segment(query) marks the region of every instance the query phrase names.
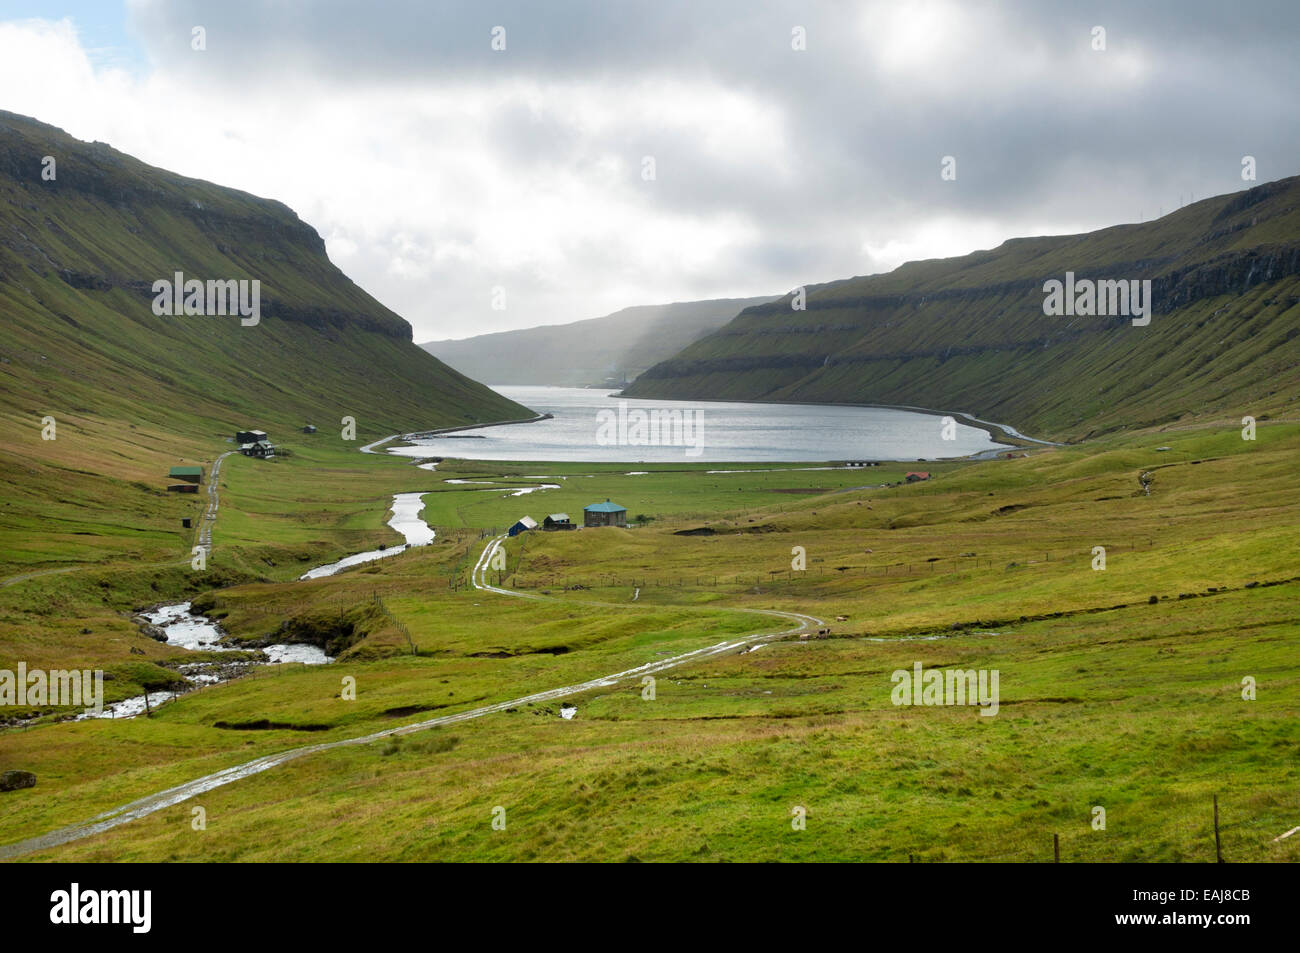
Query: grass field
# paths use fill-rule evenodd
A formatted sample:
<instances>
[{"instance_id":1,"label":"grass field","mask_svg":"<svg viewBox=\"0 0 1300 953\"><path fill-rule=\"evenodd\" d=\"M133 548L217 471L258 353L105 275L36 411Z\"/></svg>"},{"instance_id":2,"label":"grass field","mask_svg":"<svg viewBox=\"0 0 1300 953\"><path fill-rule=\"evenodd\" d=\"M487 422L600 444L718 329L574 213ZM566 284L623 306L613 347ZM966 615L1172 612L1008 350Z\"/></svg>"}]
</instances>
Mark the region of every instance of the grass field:
<instances>
[{"instance_id":1,"label":"grass field","mask_svg":"<svg viewBox=\"0 0 1300 953\"><path fill-rule=\"evenodd\" d=\"M1294 480L1300 425L1269 423L1248 443L1230 420L1188 430L1136 433L1003 461L929 463L931 483L889 486L915 465L859 470L680 467L532 464L444 461L435 472L323 441L275 463L230 458L208 579L178 569L92 570L30 580L0 589L0 611L17 634L12 657L165 667L179 652L138 635L122 611L157 584L162 599L190 591L240 639L351 632L349 646L333 666L267 672L182 697L145 720L46 724L0 734L0 765L36 771L38 787L0 796L0 844L73 823L174 783L296 745L351 737L587 679L772 626L736 609L789 609L827 619L830 637L775 643L662 672L652 701L634 681L577 695L571 721L550 702L385 741L315 754L32 859L879 860L1050 860L1054 833L1066 860L1213 860L1212 796L1218 795L1227 860L1295 860L1300 838L1272 840L1300 823L1300 684L1297 677L1300 489ZM515 599L463 585L488 530L609 497L625 505L640 527L528 535L509 541L503 583L540 599ZM894 705L892 672L931 667L999 671L1001 698L996 717L972 707ZM383 524L392 492L427 489L425 518L441 532L433 544L322 580L295 582L305 567L397 539ZM112 660L104 639L79 635L86 620L153 654ZM505 487L560 483L561 488L515 497ZM343 677L356 678L356 701L340 698ZM207 830L192 829L193 807L206 809ZM1106 809L1106 829L1092 828L1094 807ZM794 808L806 809L806 830L793 829ZM1094 569L1095 546L1105 547L1106 569ZM496 808L505 808L505 830L492 828ZM799 546L807 569L791 568Z\"/></svg>"}]
</instances>

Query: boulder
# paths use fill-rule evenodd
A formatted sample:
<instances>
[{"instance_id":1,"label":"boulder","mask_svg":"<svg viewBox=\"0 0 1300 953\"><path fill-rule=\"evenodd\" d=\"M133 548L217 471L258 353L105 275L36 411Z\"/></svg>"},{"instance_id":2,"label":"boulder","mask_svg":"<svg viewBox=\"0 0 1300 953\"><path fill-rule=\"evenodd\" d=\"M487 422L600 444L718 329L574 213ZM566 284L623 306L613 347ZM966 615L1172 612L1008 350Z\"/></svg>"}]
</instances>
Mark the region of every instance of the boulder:
<instances>
[{"instance_id":1,"label":"boulder","mask_svg":"<svg viewBox=\"0 0 1300 953\"><path fill-rule=\"evenodd\" d=\"M36 783L36 774L27 771L17 770L6 770L0 773L0 792L34 787Z\"/></svg>"}]
</instances>

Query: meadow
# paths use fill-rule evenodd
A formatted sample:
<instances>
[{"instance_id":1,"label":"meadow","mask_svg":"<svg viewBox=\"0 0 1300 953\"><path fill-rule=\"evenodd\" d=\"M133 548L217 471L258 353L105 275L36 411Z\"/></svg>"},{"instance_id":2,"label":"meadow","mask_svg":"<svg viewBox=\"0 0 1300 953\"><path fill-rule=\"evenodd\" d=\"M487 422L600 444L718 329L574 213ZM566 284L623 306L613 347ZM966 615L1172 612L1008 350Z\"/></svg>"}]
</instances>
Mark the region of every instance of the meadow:
<instances>
[{"instance_id":1,"label":"meadow","mask_svg":"<svg viewBox=\"0 0 1300 953\"><path fill-rule=\"evenodd\" d=\"M275 463L230 458L209 571L232 583L216 590L190 579L199 603L249 644L285 631L310 639L349 629L349 644L332 666L284 668L179 697L146 720L44 724L0 733L2 762L37 772L39 786L0 798L0 843L84 819L170 784L297 745L347 738L583 680L773 626L737 609L786 609L826 619L828 634L686 664L658 675L653 700L636 680L576 695L571 720L548 702L364 745L321 752L30 859L271 860L1050 860L1056 834L1065 860L1213 861L1212 797L1218 797L1227 860L1295 860L1299 837L1273 840L1300 823L1300 691L1296 671L1300 491L1293 477L1300 425L1270 422L1249 442L1230 420L1129 434L997 460L892 465L862 470L678 467L490 463L444 460L436 471L322 442ZM117 582L105 603L97 572L42 577L0 589L10 619L85 613L118 620L125 645L144 640L111 604L136 598L147 577L164 587L193 575L188 568ZM466 586L468 571L493 529L609 497L627 507L638 527L527 534L508 541L503 585L537 598L520 599ZM967 706L895 706L892 673L929 667L999 671L1002 700L996 717ZM392 492L423 490L436 542L326 579L293 582L305 567L396 538L383 524ZM25 651L72 659L82 651L74 627L30 624ZM164 669L180 652L152 642L149 663ZM930 483L897 485L906 469L932 472ZM562 486L514 498L508 489L540 482ZM343 677L356 678L356 701L342 698ZM206 810L206 830L192 829L193 807Z\"/></svg>"}]
</instances>

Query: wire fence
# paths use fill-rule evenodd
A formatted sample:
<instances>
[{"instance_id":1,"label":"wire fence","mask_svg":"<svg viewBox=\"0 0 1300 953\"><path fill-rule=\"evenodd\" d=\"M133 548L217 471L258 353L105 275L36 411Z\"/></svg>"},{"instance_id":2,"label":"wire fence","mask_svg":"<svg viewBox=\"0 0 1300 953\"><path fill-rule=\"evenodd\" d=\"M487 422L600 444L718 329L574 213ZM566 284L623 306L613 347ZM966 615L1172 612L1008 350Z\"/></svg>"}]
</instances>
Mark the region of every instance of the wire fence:
<instances>
[{"instance_id":1,"label":"wire fence","mask_svg":"<svg viewBox=\"0 0 1300 953\"><path fill-rule=\"evenodd\" d=\"M1095 815L1055 831L1041 829L1025 837L1023 846L1009 850L971 851L948 845L909 850L907 862L1008 862L1012 863L1129 862L1172 861L1222 863L1294 859L1300 840L1300 804L1285 805L1254 812L1235 801L1218 795L1184 795L1151 808L1140 805L1116 806L1099 826ZM1139 837L1126 833L1127 821L1119 816L1122 810L1135 813L1144 833ZM1152 835L1147 820L1154 810L1162 815L1157 834Z\"/></svg>"}]
</instances>

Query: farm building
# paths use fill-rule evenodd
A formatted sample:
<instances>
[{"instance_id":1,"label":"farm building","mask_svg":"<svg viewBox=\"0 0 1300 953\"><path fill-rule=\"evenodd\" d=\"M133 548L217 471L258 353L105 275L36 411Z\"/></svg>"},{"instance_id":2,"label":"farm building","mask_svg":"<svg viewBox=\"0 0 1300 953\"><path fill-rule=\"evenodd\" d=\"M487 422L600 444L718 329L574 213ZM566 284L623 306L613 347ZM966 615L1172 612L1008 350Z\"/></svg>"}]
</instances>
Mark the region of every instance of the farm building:
<instances>
[{"instance_id":1,"label":"farm building","mask_svg":"<svg viewBox=\"0 0 1300 953\"><path fill-rule=\"evenodd\" d=\"M613 503L608 498L605 502L588 505L584 509L584 527L612 526L626 526L626 508Z\"/></svg>"},{"instance_id":2,"label":"farm building","mask_svg":"<svg viewBox=\"0 0 1300 953\"><path fill-rule=\"evenodd\" d=\"M520 533L537 529L538 523L526 514L507 531L508 536L513 537L519 535Z\"/></svg>"},{"instance_id":3,"label":"farm building","mask_svg":"<svg viewBox=\"0 0 1300 953\"><path fill-rule=\"evenodd\" d=\"M243 430L237 432L235 436L235 442L241 445L254 443L268 440L268 436L265 431L257 430Z\"/></svg>"},{"instance_id":4,"label":"farm building","mask_svg":"<svg viewBox=\"0 0 1300 953\"><path fill-rule=\"evenodd\" d=\"M176 466L169 469L169 477L174 480L178 480L194 484L201 484L203 471L201 466Z\"/></svg>"},{"instance_id":5,"label":"farm building","mask_svg":"<svg viewBox=\"0 0 1300 953\"><path fill-rule=\"evenodd\" d=\"M543 522L543 530L566 530L573 529L574 527L568 514L564 513L557 513L546 516Z\"/></svg>"},{"instance_id":6,"label":"farm building","mask_svg":"<svg viewBox=\"0 0 1300 953\"><path fill-rule=\"evenodd\" d=\"M267 458L275 456L275 446L268 441L264 439L252 443L242 444L239 448L239 452L249 457Z\"/></svg>"},{"instance_id":7,"label":"farm building","mask_svg":"<svg viewBox=\"0 0 1300 953\"><path fill-rule=\"evenodd\" d=\"M317 429L314 425L308 424L301 429L304 434L313 434L317 432Z\"/></svg>"},{"instance_id":8,"label":"farm building","mask_svg":"<svg viewBox=\"0 0 1300 953\"><path fill-rule=\"evenodd\" d=\"M929 472L925 471L913 471L905 474L905 478L906 482L910 483L929 480L931 476Z\"/></svg>"}]
</instances>

